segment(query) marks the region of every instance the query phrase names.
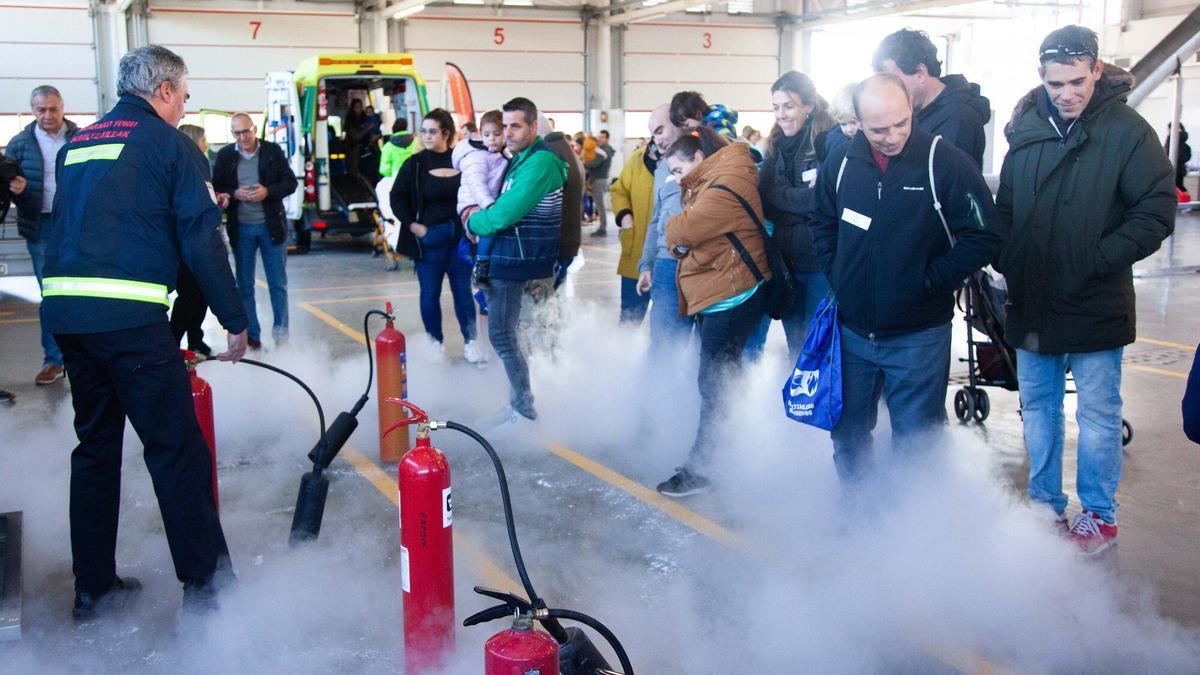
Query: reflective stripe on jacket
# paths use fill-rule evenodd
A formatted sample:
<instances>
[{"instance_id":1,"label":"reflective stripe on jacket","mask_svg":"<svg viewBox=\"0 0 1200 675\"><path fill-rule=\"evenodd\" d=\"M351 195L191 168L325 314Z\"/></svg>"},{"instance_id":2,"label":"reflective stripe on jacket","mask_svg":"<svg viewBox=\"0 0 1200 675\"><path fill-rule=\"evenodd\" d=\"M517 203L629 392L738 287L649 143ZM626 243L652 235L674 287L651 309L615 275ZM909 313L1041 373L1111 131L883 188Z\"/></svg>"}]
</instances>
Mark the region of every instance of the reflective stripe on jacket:
<instances>
[{"instance_id":1,"label":"reflective stripe on jacket","mask_svg":"<svg viewBox=\"0 0 1200 675\"><path fill-rule=\"evenodd\" d=\"M239 334L248 324L219 232L220 218L205 159L193 141L161 119L147 101L137 96L123 96L113 110L89 127L79 131L58 154L56 166L58 187L53 218L41 235L46 244L45 285L41 314L43 325L53 333L74 334L120 330L166 321L167 294L175 285L181 262L193 272L212 310L226 330Z\"/></svg>"}]
</instances>

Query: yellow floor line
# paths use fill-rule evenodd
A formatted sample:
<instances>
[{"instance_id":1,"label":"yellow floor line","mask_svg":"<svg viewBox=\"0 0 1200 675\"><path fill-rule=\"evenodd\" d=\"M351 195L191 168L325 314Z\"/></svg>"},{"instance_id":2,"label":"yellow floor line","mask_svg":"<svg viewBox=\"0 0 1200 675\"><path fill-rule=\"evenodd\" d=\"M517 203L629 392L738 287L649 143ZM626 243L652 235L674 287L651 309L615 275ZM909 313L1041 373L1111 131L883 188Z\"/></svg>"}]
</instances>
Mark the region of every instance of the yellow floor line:
<instances>
[{"instance_id":1,"label":"yellow floor line","mask_svg":"<svg viewBox=\"0 0 1200 675\"><path fill-rule=\"evenodd\" d=\"M41 320L38 318L24 318L22 319L12 319L0 320L0 325L20 324L33 323L37 323Z\"/></svg>"},{"instance_id":2,"label":"yellow floor line","mask_svg":"<svg viewBox=\"0 0 1200 675\"><path fill-rule=\"evenodd\" d=\"M1164 376L1186 380L1188 377L1188 373L1181 372L1146 366L1131 364L1127 364L1123 367L1133 370Z\"/></svg>"},{"instance_id":3,"label":"yellow floor line","mask_svg":"<svg viewBox=\"0 0 1200 675\"><path fill-rule=\"evenodd\" d=\"M1169 347L1192 352L1196 352L1196 346L1182 343L1143 337L1139 337L1135 340L1140 343L1144 343L1158 346Z\"/></svg>"},{"instance_id":4,"label":"yellow floor line","mask_svg":"<svg viewBox=\"0 0 1200 675\"><path fill-rule=\"evenodd\" d=\"M747 541L737 534L707 518L684 507L678 502L662 496L655 491L593 460L558 443L550 443L548 447L551 453L668 515L672 518L692 529L724 545L739 550L747 550L749 546Z\"/></svg>"},{"instance_id":5,"label":"yellow floor line","mask_svg":"<svg viewBox=\"0 0 1200 675\"><path fill-rule=\"evenodd\" d=\"M325 312L313 306L311 302L300 302L297 306L313 315L341 332L361 344L365 344L365 340L361 332L351 327Z\"/></svg>"},{"instance_id":6,"label":"yellow floor line","mask_svg":"<svg viewBox=\"0 0 1200 675\"><path fill-rule=\"evenodd\" d=\"M504 571L482 551L472 544L456 529L453 534L455 549L467 551L471 566L481 575L484 585L524 595L521 585ZM395 505L399 507L399 496L398 487L395 480L370 459L350 446L345 446L340 455L377 489Z\"/></svg>"}]
</instances>

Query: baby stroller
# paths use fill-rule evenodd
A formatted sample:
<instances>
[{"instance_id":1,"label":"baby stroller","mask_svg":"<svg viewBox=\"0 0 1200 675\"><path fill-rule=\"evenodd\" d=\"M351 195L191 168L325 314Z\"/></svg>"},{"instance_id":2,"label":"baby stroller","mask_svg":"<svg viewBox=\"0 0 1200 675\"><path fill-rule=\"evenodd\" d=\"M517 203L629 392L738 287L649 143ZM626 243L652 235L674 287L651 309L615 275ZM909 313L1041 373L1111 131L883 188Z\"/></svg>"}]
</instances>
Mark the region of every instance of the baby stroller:
<instances>
[{"instance_id":1,"label":"baby stroller","mask_svg":"<svg viewBox=\"0 0 1200 675\"><path fill-rule=\"evenodd\" d=\"M982 387L998 387L1011 391L1019 391L1016 364L1016 349L1006 342L1004 335L1006 316L1007 287L1003 277L989 267L974 274L957 293L958 308L964 313L967 326L967 356L959 360L968 364L968 383L956 392L954 398L954 411L957 418L963 423L973 420L981 424L990 415L990 402L988 394ZM1129 445L1134 431L1128 421L1122 419L1122 445ZM1066 393L1076 393L1069 387Z\"/></svg>"}]
</instances>

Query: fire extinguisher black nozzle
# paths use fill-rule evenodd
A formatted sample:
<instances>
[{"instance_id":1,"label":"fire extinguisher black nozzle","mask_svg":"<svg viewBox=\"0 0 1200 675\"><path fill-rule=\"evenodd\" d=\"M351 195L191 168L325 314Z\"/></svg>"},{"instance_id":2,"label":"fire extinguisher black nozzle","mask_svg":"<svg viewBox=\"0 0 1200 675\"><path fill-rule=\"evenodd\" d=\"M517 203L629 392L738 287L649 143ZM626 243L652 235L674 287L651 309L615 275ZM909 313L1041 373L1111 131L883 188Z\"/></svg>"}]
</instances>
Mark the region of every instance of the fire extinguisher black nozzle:
<instances>
[{"instance_id":1,"label":"fire extinguisher black nozzle","mask_svg":"<svg viewBox=\"0 0 1200 675\"><path fill-rule=\"evenodd\" d=\"M289 539L289 545L295 546L304 542L314 540L319 536L329 485L328 479L316 472L305 473L302 478Z\"/></svg>"},{"instance_id":2,"label":"fire extinguisher black nozzle","mask_svg":"<svg viewBox=\"0 0 1200 675\"><path fill-rule=\"evenodd\" d=\"M358 421L352 412L341 412L327 430L324 443L319 441L308 454L308 458L313 462L315 467L319 464L321 469L327 469L358 426Z\"/></svg>"}]
</instances>

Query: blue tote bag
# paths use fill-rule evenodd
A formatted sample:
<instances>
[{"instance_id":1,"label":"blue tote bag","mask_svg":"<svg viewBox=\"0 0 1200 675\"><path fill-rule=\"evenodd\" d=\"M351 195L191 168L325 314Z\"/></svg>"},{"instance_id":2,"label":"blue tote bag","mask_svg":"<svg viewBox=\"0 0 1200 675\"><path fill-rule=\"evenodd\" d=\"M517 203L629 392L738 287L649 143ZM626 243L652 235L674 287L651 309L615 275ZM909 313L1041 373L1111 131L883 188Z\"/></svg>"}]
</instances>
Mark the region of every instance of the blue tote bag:
<instances>
[{"instance_id":1,"label":"blue tote bag","mask_svg":"<svg viewBox=\"0 0 1200 675\"><path fill-rule=\"evenodd\" d=\"M805 342L790 377L783 387L782 394L786 414L793 420L830 431L836 426L842 414L842 392L841 353L836 301L830 296L820 302L808 329Z\"/></svg>"}]
</instances>

